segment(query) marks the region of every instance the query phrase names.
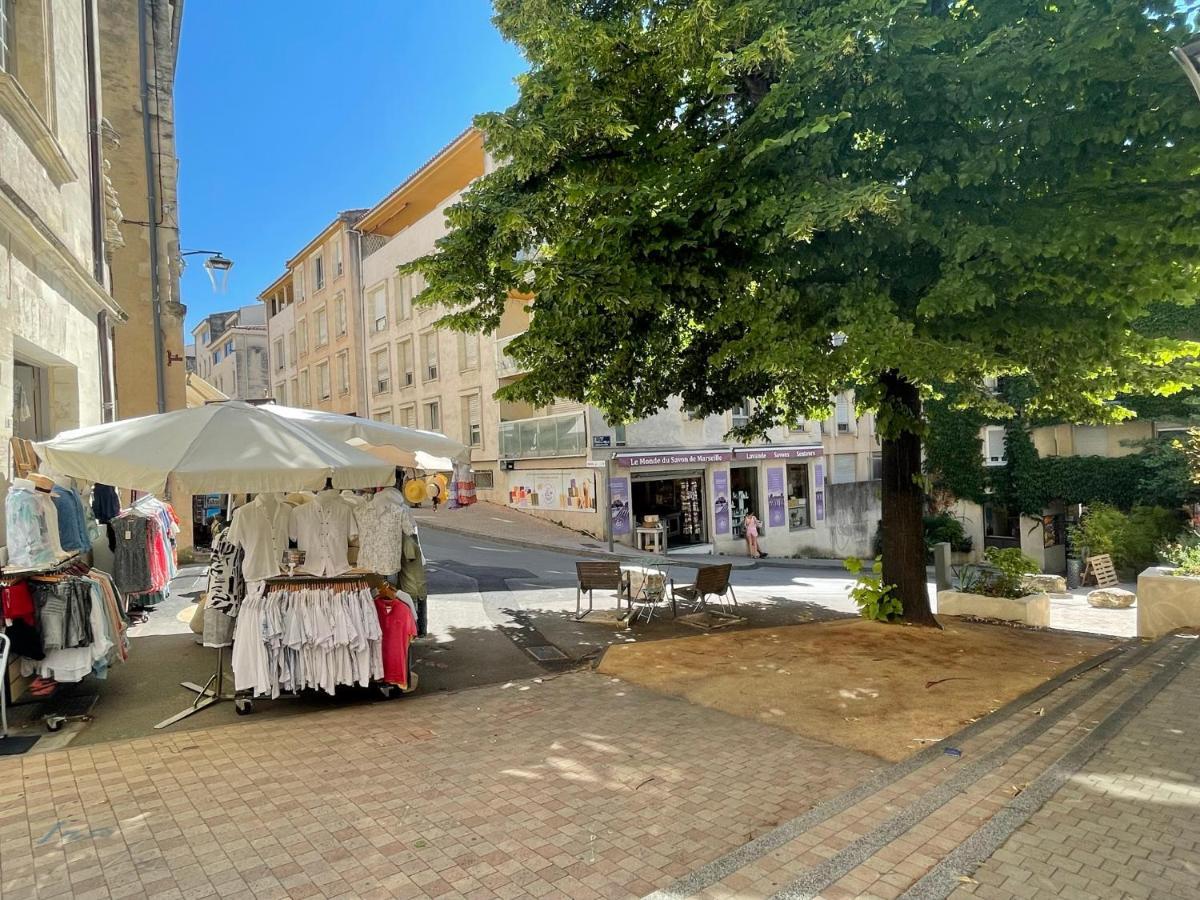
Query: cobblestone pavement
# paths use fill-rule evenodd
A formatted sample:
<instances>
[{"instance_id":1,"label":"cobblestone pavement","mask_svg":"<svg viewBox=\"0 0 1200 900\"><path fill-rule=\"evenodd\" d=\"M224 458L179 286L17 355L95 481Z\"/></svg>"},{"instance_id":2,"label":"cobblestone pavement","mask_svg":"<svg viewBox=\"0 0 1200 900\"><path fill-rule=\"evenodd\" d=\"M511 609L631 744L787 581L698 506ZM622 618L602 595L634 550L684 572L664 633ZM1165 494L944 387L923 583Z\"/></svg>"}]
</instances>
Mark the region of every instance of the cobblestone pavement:
<instances>
[{"instance_id":1,"label":"cobblestone pavement","mask_svg":"<svg viewBox=\"0 0 1200 900\"><path fill-rule=\"evenodd\" d=\"M745 721L587 672L443 695L409 698L345 710L102 744L35 756L0 758L0 897L153 898L254 897L631 897L650 892L845 789L883 764L878 760Z\"/></svg>"},{"instance_id":2,"label":"cobblestone pavement","mask_svg":"<svg viewBox=\"0 0 1200 900\"><path fill-rule=\"evenodd\" d=\"M1064 675L951 737L702 867L651 895L656 898L829 898L1060 897L1200 897L1200 768L1195 749L1200 743L1200 639L1178 635L1147 645L1126 644Z\"/></svg>"}]
</instances>

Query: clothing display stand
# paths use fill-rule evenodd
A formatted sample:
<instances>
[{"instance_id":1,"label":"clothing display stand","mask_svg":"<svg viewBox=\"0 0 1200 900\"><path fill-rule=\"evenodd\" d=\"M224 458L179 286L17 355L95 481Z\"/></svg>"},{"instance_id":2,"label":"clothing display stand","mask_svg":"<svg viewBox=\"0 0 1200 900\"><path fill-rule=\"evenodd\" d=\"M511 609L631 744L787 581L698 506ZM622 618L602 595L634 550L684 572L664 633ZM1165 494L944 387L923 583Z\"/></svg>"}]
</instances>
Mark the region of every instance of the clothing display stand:
<instances>
[{"instance_id":1,"label":"clothing display stand","mask_svg":"<svg viewBox=\"0 0 1200 900\"><path fill-rule=\"evenodd\" d=\"M224 647L218 648L216 671L202 687L192 682L182 682L181 686L198 695L189 707L155 725L154 729L163 729L217 703L224 701L238 701L236 695L224 693ZM243 712L240 704L237 712Z\"/></svg>"}]
</instances>

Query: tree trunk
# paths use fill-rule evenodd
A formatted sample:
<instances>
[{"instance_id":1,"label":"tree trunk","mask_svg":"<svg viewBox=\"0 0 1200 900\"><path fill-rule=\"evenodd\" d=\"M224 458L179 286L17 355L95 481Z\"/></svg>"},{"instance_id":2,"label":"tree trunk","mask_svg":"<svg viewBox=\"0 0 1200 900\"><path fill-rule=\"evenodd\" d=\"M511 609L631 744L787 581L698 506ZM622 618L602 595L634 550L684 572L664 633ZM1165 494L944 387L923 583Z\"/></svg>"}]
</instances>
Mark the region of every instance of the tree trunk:
<instances>
[{"instance_id":1,"label":"tree trunk","mask_svg":"<svg viewBox=\"0 0 1200 900\"><path fill-rule=\"evenodd\" d=\"M881 374L880 383L884 389L883 405L890 408L890 420L898 426L886 428L882 443L882 576L884 584L893 585L903 608L903 619L910 623L940 627L931 612L928 594L922 514L923 496L920 480L921 468L921 439L916 427L922 417L919 389L894 370Z\"/></svg>"}]
</instances>

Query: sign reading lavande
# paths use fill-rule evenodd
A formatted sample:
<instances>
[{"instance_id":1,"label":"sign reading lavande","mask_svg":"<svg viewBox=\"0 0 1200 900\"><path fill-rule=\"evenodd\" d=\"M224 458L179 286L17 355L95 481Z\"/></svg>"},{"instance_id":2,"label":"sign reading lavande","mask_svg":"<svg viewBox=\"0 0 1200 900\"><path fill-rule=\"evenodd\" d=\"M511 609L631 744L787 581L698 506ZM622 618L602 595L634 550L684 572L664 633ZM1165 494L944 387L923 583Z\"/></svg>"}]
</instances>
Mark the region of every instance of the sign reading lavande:
<instances>
[{"instance_id":1,"label":"sign reading lavande","mask_svg":"<svg viewBox=\"0 0 1200 900\"><path fill-rule=\"evenodd\" d=\"M733 451L737 460L774 460L811 458L823 455L823 447L818 445L784 447L762 446L737 448Z\"/></svg>"},{"instance_id":2,"label":"sign reading lavande","mask_svg":"<svg viewBox=\"0 0 1200 900\"><path fill-rule=\"evenodd\" d=\"M658 453L620 454L615 456L616 463L627 468L662 465L692 465L728 461L733 458L732 451L725 449L713 449L715 450L677 451L666 451Z\"/></svg>"}]
</instances>

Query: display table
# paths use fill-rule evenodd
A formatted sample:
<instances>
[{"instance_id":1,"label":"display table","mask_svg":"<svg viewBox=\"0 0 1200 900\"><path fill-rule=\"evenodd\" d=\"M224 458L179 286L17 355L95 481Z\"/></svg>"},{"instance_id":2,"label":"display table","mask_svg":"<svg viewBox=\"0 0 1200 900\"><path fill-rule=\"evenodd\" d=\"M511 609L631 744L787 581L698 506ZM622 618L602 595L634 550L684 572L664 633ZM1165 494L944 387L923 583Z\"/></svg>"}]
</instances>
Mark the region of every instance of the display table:
<instances>
[{"instance_id":1,"label":"display table","mask_svg":"<svg viewBox=\"0 0 1200 900\"><path fill-rule=\"evenodd\" d=\"M653 552L664 555L667 551L667 533L664 525L660 524L655 526L637 526L635 530L637 538L638 550L648 551L652 548L647 544L653 544Z\"/></svg>"}]
</instances>

